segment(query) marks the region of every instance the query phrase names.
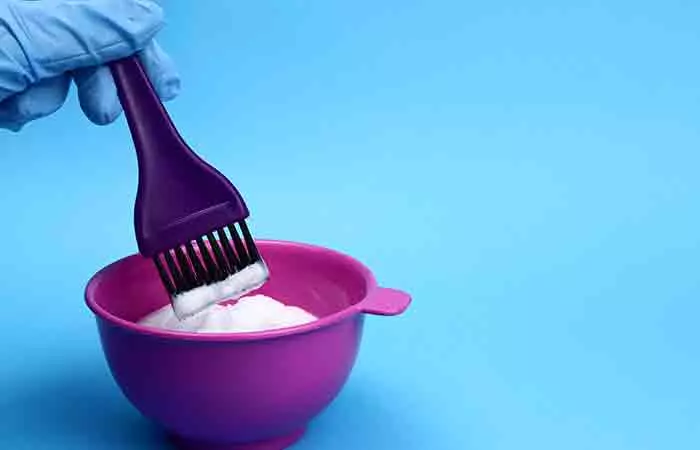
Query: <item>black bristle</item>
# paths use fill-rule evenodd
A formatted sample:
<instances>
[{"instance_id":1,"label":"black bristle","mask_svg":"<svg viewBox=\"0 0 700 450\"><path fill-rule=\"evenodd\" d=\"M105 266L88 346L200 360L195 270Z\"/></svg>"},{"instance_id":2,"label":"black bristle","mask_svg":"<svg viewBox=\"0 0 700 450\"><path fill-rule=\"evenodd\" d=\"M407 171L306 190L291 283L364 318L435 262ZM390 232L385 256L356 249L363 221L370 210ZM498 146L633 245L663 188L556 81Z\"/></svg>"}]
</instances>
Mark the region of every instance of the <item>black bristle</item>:
<instances>
[{"instance_id":1,"label":"black bristle","mask_svg":"<svg viewBox=\"0 0 700 450\"><path fill-rule=\"evenodd\" d=\"M209 275L201 263L200 258L197 254L192 242L188 242L185 247L189 258L192 263L193 268L200 285L203 284L210 284L211 282Z\"/></svg>"},{"instance_id":2,"label":"black bristle","mask_svg":"<svg viewBox=\"0 0 700 450\"><path fill-rule=\"evenodd\" d=\"M236 255L229 239L224 229L218 229L217 232L218 237L225 254L229 262L229 265L233 272L239 271L242 267Z\"/></svg>"},{"instance_id":3,"label":"black bristle","mask_svg":"<svg viewBox=\"0 0 700 450\"><path fill-rule=\"evenodd\" d=\"M211 247L213 251L214 255L222 276L221 280L225 279L229 273L229 269L218 242L212 233L208 233L207 236Z\"/></svg>"},{"instance_id":4,"label":"black bristle","mask_svg":"<svg viewBox=\"0 0 700 450\"><path fill-rule=\"evenodd\" d=\"M204 263L205 268L208 272L209 278L212 282L219 279L219 270L215 263L213 259L209 248L201 237L196 240L199 250L201 256Z\"/></svg>"},{"instance_id":5,"label":"black bristle","mask_svg":"<svg viewBox=\"0 0 700 450\"><path fill-rule=\"evenodd\" d=\"M243 234L247 249L250 256L251 262L255 262L260 260L260 256L254 241L245 221L240 221L239 225Z\"/></svg>"},{"instance_id":6,"label":"black bristle","mask_svg":"<svg viewBox=\"0 0 700 450\"><path fill-rule=\"evenodd\" d=\"M187 257L181 247L177 247L175 250L175 254L182 273L183 273L187 286L186 290L190 290L198 285L196 276L192 270L188 261Z\"/></svg>"},{"instance_id":7,"label":"black bristle","mask_svg":"<svg viewBox=\"0 0 700 450\"><path fill-rule=\"evenodd\" d=\"M172 256L169 250L164 253L165 260L173 280L176 294L186 290L186 286L185 281Z\"/></svg>"},{"instance_id":8,"label":"black bristle","mask_svg":"<svg viewBox=\"0 0 700 450\"><path fill-rule=\"evenodd\" d=\"M228 229L230 233L240 261L242 267L249 265L250 261L248 254L244 245L234 225L229 225Z\"/></svg>"},{"instance_id":9,"label":"black bristle","mask_svg":"<svg viewBox=\"0 0 700 450\"><path fill-rule=\"evenodd\" d=\"M175 295L176 289L172 282L168 273L164 266L162 264L160 257L160 255L156 255L153 259L154 262L162 282L167 292L171 295Z\"/></svg>"}]
</instances>

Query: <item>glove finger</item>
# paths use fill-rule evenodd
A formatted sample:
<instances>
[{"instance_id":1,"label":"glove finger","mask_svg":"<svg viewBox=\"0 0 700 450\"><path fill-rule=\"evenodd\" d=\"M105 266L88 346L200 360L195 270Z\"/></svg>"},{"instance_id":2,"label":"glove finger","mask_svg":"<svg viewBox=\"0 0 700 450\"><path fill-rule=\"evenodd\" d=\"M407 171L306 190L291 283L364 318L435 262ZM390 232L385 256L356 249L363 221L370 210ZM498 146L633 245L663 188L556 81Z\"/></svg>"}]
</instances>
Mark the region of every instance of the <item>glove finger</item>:
<instances>
[{"instance_id":1,"label":"glove finger","mask_svg":"<svg viewBox=\"0 0 700 450\"><path fill-rule=\"evenodd\" d=\"M120 114L122 110L118 97L115 85L110 71L106 65L75 70L73 74L74 80L77 87L79 101L83 111L90 121L99 125L104 125L113 122ZM139 55L145 69L158 95L163 101L167 101L178 95L180 88L180 78L171 59L160 47L156 42L152 41Z\"/></svg>"},{"instance_id":2,"label":"glove finger","mask_svg":"<svg viewBox=\"0 0 700 450\"><path fill-rule=\"evenodd\" d=\"M15 131L19 131L25 124L31 121L51 114L60 108L65 101L70 87L70 78L67 74L40 81L28 89L3 100L0 104L0 127Z\"/></svg>"},{"instance_id":3,"label":"glove finger","mask_svg":"<svg viewBox=\"0 0 700 450\"><path fill-rule=\"evenodd\" d=\"M113 122L120 114L122 110L117 94L116 87L110 71L107 66L99 66L80 69L73 72L73 78L77 88L79 102L82 110L88 119L92 122L99 125L105 125Z\"/></svg>"},{"instance_id":4,"label":"glove finger","mask_svg":"<svg viewBox=\"0 0 700 450\"><path fill-rule=\"evenodd\" d=\"M0 73L0 102L8 93L20 92L37 81L57 76L64 72L84 67L97 65L133 54L147 45L163 24L163 10L154 0L73 0L60 2L32 1L8 2L4 11L0 10L0 37L7 36L2 39L7 65Z\"/></svg>"},{"instance_id":5,"label":"glove finger","mask_svg":"<svg viewBox=\"0 0 700 450\"><path fill-rule=\"evenodd\" d=\"M164 101L168 101L174 98L179 94L181 85L179 75L172 60L162 49L155 40L149 43L139 54L140 59L149 78L160 98Z\"/></svg>"}]
</instances>

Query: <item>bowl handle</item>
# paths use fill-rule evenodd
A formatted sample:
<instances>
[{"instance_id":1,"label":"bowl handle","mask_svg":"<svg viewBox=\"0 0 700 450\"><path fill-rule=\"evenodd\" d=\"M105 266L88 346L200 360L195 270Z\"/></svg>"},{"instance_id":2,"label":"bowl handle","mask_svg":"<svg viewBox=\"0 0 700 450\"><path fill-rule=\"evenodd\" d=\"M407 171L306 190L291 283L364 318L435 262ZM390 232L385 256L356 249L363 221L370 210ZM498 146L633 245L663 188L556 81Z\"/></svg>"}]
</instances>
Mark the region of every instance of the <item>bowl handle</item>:
<instances>
[{"instance_id":1,"label":"bowl handle","mask_svg":"<svg viewBox=\"0 0 700 450\"><path fill-rule=\"evenodd\" d=\"M412 299L409 294L399 290L387 288L378 287L373 289L359 305L362 312L370 314L388 316L398 315L404 312L410 304Z\"/></svg>"}]
</instances>

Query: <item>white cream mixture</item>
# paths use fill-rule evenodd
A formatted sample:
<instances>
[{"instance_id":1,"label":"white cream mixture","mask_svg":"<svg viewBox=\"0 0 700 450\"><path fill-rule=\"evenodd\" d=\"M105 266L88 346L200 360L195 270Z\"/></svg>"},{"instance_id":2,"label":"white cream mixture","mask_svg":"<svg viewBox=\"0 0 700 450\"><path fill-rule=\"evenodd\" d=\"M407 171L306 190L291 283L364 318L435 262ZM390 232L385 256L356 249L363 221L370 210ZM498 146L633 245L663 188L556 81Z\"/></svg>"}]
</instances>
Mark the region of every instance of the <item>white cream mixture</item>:
<instances>
[{"instance_id":1,"label":"white cream mixture","mask_svg":"<svg viewBox=\"0 0 700 450\"><path fill-rule=\"evenodd\" d=\"M272 298L262 295L253 295L239 299L235 304L228 305L216 304L195 315L180 321L175 314L170 304L142 318L138 323L146 326L175 331L210 333L255 332L297 326L317 320L315 316L301 308L287 305Z\"/></svg>"},{"instance_id":2,"label":"white cream mixture","mask_svg":"<svg viewBox=\"0 0 700 450\"><path fill-rule=\"evenodd\" d=\"M242 270L224 280L208 285L201 286L177 295L173 298L172 305L179 318L184 318L188 316L194 315L208 307L218 303L228 298L233 298L240 297L261 286L268 280L269 273L267 268L263 261L259 261L246 267Z\"/></svg>"}]
</instances>

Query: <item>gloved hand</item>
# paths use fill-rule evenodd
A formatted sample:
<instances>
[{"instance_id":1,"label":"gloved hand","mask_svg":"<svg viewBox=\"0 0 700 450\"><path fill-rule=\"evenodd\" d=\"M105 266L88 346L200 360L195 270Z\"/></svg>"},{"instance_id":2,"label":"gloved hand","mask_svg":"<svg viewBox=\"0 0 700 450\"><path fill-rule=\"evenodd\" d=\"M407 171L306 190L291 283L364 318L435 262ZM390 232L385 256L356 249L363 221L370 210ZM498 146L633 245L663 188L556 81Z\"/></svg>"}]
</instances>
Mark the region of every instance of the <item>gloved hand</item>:
<instances>
[{"instance_id":1,"label":"gloved hand","mask_svg":"<svg viewBox=\"0 0 700 450\"><path fill-rule=\"evenodd\" d=\"M111 123L120 115L121 108L111 74L105 63L137 53L155 89L163 100L173 99L179 92L180 82L171 60L152 39L163 25L163 11L154 0L0 0L0 127L18 131L29 121L51 114L61 107L65 100L72 80L76 83L81 107L86 116L97 125Z\"/></svg>"}]
</instances>

